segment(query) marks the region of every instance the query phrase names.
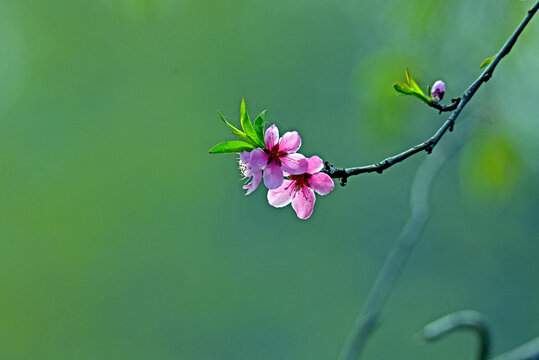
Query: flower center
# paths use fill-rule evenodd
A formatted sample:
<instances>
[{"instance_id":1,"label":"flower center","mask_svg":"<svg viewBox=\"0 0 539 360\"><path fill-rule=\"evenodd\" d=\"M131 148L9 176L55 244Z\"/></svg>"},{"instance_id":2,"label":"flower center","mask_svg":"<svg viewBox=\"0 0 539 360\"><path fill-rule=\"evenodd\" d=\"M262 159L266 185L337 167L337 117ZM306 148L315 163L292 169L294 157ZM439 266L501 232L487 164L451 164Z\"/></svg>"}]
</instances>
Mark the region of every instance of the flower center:
<instances>
[{"instance_id":1,"label":"flower center","mask_svg":"<svg viewBox=\"0 0 539 360\"><path fill-rule=\"evenodd\" d=\"M269 155L267 164L269 165L272 161L276 163L279 167L280 166L282 165L280 159L282 157L288 154L289 153L285 152L279 151L279 144L276 144L274 147L268 150L263 150Z\"/></svg>"},{"instance_id":2,"label":"flower center","mask_svg":"<svg viewBox=\"0 0 539 360\"><path fill-rule=\"evenodd\" d=\"M310 174L304 173L305 174L295 175L289 175L288 177L293 181L295 185L295 189L298 191L299 190L304 186L310 187L308 180L311 176Z\"/></svg>"}]
</instances>

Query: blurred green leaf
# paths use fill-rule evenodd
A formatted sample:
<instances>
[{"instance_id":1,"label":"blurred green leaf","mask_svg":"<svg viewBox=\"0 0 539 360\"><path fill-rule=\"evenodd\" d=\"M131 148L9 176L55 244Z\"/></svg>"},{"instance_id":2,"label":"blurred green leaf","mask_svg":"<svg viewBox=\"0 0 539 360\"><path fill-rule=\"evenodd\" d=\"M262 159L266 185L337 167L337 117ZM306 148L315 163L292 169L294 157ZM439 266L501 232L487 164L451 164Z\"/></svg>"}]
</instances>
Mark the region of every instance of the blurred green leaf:
<instances>
[{"instance_id":1,"label":"blurred green leaf","mask_svg":"<svg viewBox=\"0 0 539 360\"><path fill-rule=\"evenodd\" d=\"M227 141L229 142L224 142L216 144L209 152L212 154L223 153L237 153L241 152L245 150L251 150L256 147L246 142L240 141Z\"/></svg>"},{"instance_id":2,"label":"blurred green leaf","mask_svg":"<svg viewBox=\"0 0 539 360\"><path fill-rule=\"evenodd\" d=\"M240 107L241 116L240 120L242 128L247 136L251 140L250 142L256 145L264 147L265 145L263 141L259 138L252 124L247 111L245 101L243 98Z\"/></svg>"},{"instance_id":3,"label":"blurred green leaf","mask_svg":"<svg viewBox=\"0 0 539 360\"><path fill-rule=\"evenodd\" d=\"M409 106L406 101L395 101L395 89L393 85L395 80L402 76L402 64L420 62L419 59L401 54L397 55L393 52L383 50L371 54L358 64L354 73L357 99L362 110L359 120L362 128L362 134L370 134L362 140L371 140L377 143L391 144L403 135L410 124L401 120L408 117L413 108ZM416 123L419 117L414 117L410 121Z\"/></svg>"},{"instance_id":4,"label":"blurred green leaf","mask_svg":"<svg viewBox=\"0 0 539 360\"><path fill-rule=\"evenodd\" d=\"M264 142L265 124L265 120L267 112L267 110L264 110L256 119L254 124L254 128L257 135L263 144Z\"/></svg>"},{"instance_id":5,"label":"blurred green leaf","mask_svg":"<svg viewBox=\"0 0 539 360\"><path fill-rule=\"evenodd\" d=\"M494 57L490 57L488 58L487 58L481 63L479 67L482 68L483 68L489 65L494 59Z\"/></svg>"},{"instance_id":6,"label":"blurred green leaf","mask_svg":"<svg viewBox=\"0 0 539 360\"><path fill-rule=\"evenodd\" d=\"M516 144L506 135L497 133L479 136L468 146L466 147L461 159L461 178L466 190L475 197L480 196L486 197L499 196L504 197L511 193L515 185L523 165L517 150Z\"/></svg>"}]
</instances>

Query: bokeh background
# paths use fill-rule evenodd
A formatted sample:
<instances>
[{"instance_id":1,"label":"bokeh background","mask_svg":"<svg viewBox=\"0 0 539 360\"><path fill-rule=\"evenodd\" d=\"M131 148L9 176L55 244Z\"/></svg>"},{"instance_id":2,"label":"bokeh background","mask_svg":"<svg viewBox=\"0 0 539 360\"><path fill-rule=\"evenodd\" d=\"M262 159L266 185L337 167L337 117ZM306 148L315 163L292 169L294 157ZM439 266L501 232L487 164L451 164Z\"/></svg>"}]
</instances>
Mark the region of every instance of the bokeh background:
<instances>
[{"instance_id":1,"label":"bokeh background","mask_svg":"<svg viewBox=\"0 0 539 360\"><path fill-rule=\"evenodd\" d=\"M459 96L480 73L478 64L498 51L533 2L508 0L378 0L210 1L188 0L0 0L0 359L336 359L386 254L409 213L409 190L413 175L425 155L420 154L380 175L367 174L349 180L349 185L317 200L314 215L307 221L298 220L290 207L275 210L266 203L264 188L244 197L235 156L207 154L212 145L232 137L216 115L216 109L237 122L241 97L245 97L252 116L268 108L268 120L283 131L298 130L303 138L302 152L344 166L368 165L426 139L447 118L413 99L396 95L390 84L403 80L407 66L423 88L441 78L447 83L447 98ZM476 119L480 129L459 153L446 164L432 186L430 220L385 309L381 325L367 347L363 359L470 359L475 351L475 339L468 333L455 334L436 344L423 344L416 335L425 323L449 312L471 307L484 313L492 321L495 354L507 350L539 335L539 215L538 146L539 18L534 19L508 56L458 119L462 123ZM463 135L458 125L443 141Z\"/></svg>"}]
</instances>

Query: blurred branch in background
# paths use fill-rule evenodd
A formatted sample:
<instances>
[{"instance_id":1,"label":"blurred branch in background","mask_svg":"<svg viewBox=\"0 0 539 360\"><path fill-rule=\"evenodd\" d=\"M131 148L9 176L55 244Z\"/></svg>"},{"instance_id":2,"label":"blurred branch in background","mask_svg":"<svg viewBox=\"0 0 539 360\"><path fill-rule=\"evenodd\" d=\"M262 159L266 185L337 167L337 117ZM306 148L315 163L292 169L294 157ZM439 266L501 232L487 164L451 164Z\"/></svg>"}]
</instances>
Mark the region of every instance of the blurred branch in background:
<instances>
[{"instance_id":1,"label":"blurred branch in background","mask_svg":"<svg viewBox=\"0 0 539 360\"><path fill-rule=\"evenodd\" d=\"M538 0L528 12L526 16L485 70L470 86L463 94L460 101L453 101L453 105L436 107L441 112L452 108L458 104L449 117L435 134L427 140L399 154L387 158L375 164L365 166L349 168L337 168L327 161L323 171L333 178L340 178L343 186L346 184L348 177L365 173L376 172L381 174L386 169L398 163L419 152L424 151L430 154L447 130L452 131L454 124L460 113L483 83L487 82L491 77L496 67L499 63L511 50L522 32L539 8L539 2Z\"/></svg>"},{"instance_id":2,"label":"blurred branch in background","mask_svg":"<svg viewBox=\"0 0 539 360\"><path fill-rule=\"evenodd\" d=\"M508 352L498 356L492 360L539 360L539 337L538 337Z\"/></svg>"},{"instance_id":3,"label":"blurred branch in background","mask_svg":"<svg viewBox=\"0 0 539 360\"><path fill-rule=\"evenodd\" d=\"M476 122L470 122L466 127L466 136L457 139L441 148L430 157L425 158L415 174L410 191L410 202L411 214L399 235L367 297L366 302L361 313L357 319L346 344L342 351L340 360L356 360L363 349L369 336L378 324L379 316L395 282L405 264L412 252L420 236L428 218L428 196L431 185L435 177L447 160L458 152L474 132L470 126Z\"/></svg>"},{"instance_id":4,"label":"blurred branch in background","mask_svg":"<svg viewBox=\"0 0 539 360\"><path fill-rule=\"evenodd\" d=\"M445 316L425 326L423 333L425 340L430 341L436 341L448 334L456 330L467 329L473 330L478 335L479 341L479 350L477 354L477 360L487 360L490 351L491 339L488 322L484 315L472 310L463 310Z\"/></svg>"},{"instance_id":5,"label":"blurred branch in background","mask_svg":"<svg viewBox=\"0 0 539 360\"><path fill-rule=\"evenodd\" d=\"M484 315L472 310L465 310L449 314L425 326L423 333L425 340L430 341L435 341L456 330L467 329L471 329L477 333L479 340L479 349L477 356L477 360L486 360L490 352L491 342L491 337L488 322ZM508 352L493 358L493 360L539 360L539 337Z\"/></svg>"}]
</instances>

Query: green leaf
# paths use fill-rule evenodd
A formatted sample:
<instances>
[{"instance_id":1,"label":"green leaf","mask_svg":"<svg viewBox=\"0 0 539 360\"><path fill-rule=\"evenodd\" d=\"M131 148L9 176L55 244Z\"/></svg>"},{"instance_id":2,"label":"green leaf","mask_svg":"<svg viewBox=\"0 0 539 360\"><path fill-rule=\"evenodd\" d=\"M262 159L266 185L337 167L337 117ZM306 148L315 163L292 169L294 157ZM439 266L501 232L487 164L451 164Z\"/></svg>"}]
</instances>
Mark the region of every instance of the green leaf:
<instances>
[{"instance_id":1,"label":"green leaf","mask_svg":"<svg viewBox=\"0 0 539 360\"><path fill-rule=\"evenodd\" d=\"M264 146L264 144L259 138L254 128L248 115L248 113L246 109L245 101L246 100L242 99L240 110L241 116L240 120L243 131L244 131L248 138L250 138L252 143L260 146Z\"/></svg>"},{"instance_id":2,"label":"green leaf","mask_svg":"<svg viewBox=\"0 0 539 360\"><path fill-rule=\"evenodd\" d=\"M241 131L234 126L229 123L223 116L219 111L217 111L218 115L223 122L231 128L233 132L237 132L242 133Z\"/></svg>"},{"instance_id":3,"label":"green leaf","mask_svg":"<svg viewBox=\"0 0 539 360\"><path fill-rule=\"evenodd\" d=\"M416 97L427 104L431 102L432 100L423 93L422 91L418 93L415 89L411 89L408 84L402 83L403 82L398 82L393 84L393 86L396 91L406 95L411 95Z\"/></svg>"},{"instance_id":4,"label":"green leaf","mask_svg":"<svg viewBox=\"0 0 539 360\"><path fill-rule=\"evenodd\" d=\"M464 186L465 194L473 198L506 198L510 197L517 187L518 182L524 171L524 161L521 154L518 149L518 145L513 138L502 132L495 133L489 132L484 134L480 133L463 149L461 157L461 180Z\"/></svg>"},{"instance_id":5,"label":"green leaf","mask_svg":"<svg viewBox=\"0 0 539 360\"><path fill-rule=\"evenodd\" d=\"M254 124L254 128L257 135L260 140L265 144L264 138L265 128L265 120L267 112L267 110L264 110L256 119Z\"/></svg>"},{"instance_id":6,"label":"green leaf","mask_svg":"<svg viewBox=\"0 0 539 360\"><path fill-rule=\"evenodd\" d=\"M416 97L427 104L428 104L432 102L433 101L422 92L421 93L413 92L413 94L412 95Z\"/></svg>"},{"instance_id":7,"label":"green leaf","mask_svg":"<svg viewBox=\"0 0 539 360\"><path fill-rule=\"evenodd\" d=\"M409 87L416 93L419 95L418 97L426 99L429 99L424 93L418 85L411 76L407 68L405 72L406 73L406 77L408 82Z\"/></svg>"},{"instance_id":8,"label":"green leaf","mask_svg":"<svg viewBox=\"0 0 539 360\"><path fill-rule=\"evenodd\" d=\"M393 84L394 89L398 92L402 93L406 95L412 95L413 93L412 89L406 84L402 82L398 82Z\"/></svg>"},{"instance_id":9,"label":"green leaf","mask_svg":"<svg viewBox=\"0 0 539 360\"><path fill-rule=\"evenodd\" d=\"M238 153L247 150L249 151L255 148L253 145L243 141L229 141L216 144L214 147L209 150L209 153L213 154L222 153Z\"/></svg>"},{"instance_id":10,"label":"green leaf","mask_svg":"<svg viewBox=\"0 0 539 360\"><path fill-rule=\"evenodd\" d=\"M489 65L494 59L494 57L490 57L488 58L487 58L481 63L479 67L482 68L483 68Z\"/></svg>"},{"instance_id":11,"label":"green leaf","mask_svg":"<svg viewBox=\"0 0 539 360\"><path fill-rule=\"evenodd\" d=\"M253 144L253 145L257 145L258 144L251 139L243 132L238 129L227 121L219 111L218 110L218 114L222 121L232 129L232 133L237 136L241 138L243 140Z\"/></svg>"},{"instance_id":12,"label":"green leaf","mask_svg":"<svg viewBox=\"0 0 539 360\"><path fill-rule=\"evenodd\" d=\"M407 68L405 71L406 77L409 87L413 90L417 92L423 92L411 76Z\"/></svg>"}]
</instances>

